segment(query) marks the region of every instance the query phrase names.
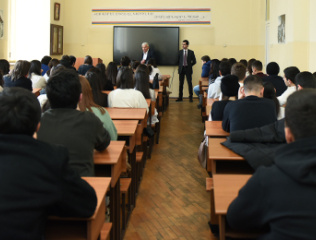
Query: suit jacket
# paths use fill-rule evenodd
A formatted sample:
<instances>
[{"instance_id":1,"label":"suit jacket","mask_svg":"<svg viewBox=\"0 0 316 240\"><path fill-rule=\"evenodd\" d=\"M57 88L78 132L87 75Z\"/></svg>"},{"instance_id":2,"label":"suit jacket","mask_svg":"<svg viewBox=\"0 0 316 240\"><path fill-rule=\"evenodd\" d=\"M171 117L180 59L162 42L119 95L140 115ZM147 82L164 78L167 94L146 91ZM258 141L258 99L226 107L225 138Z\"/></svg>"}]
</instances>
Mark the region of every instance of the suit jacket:
<instances>
[{"instance_id":1,"label":"suit jacket","mask_svg":"<svg viewBox=\"0 0 316 240\"><path fill-rule=\"evenodd\" d=\"M149 48L146 60L146 65L150 58L151 60L151 58L155 59L154 51L150 49ZM143 53L142 51L141 60L143 59Z\"/></svg>"},{"instance_id":2,"label":"suit jacket","mask_svg":"<svg viewBox=\"0 0 316 240\"><path fill-rule=\"evenodd\" d=\"M188 50L187 61L187 73L191 74L193 73L192 66L196 64L196 60L195 56L194 51L187 49ZM179 74L181 73L183 66L183 50L180 50L178 54L178 60L179 64L178 73Z\"/></svg>"},{"instance_id":3,"label":"suit jacket","mask_svg":"<svg viewBox=\"0 0 316 240\"><path fill-rule=\"evenodd\" d=\"M83 181L75 171L70 168L68 162L69 158L67 149L60 146L55 146L33 139L31 136L10 134L0 134L0 230L0 239L13 239L36 240L42 239L46 219L47 215L51 215L69 217L90 217L94 212L97 201L95 193L93 189L87 182Z\"/></svg>"}]
</instances>

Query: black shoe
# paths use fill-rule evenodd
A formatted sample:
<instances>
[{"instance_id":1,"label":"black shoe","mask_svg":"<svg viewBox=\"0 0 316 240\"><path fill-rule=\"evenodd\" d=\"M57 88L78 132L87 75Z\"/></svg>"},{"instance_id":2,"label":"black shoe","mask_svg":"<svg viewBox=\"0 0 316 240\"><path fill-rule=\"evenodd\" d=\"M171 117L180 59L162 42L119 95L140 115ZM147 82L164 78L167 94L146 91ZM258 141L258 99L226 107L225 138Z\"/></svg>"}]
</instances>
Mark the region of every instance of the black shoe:
<instances>
[{"instance_id":1,"label":"black shoe","mask_svg":"<svg viewBox=\"0 0 316 240\"><path fill-rule=\"evenodd\" d=\"M188 100L191 102L193 102L193 99L191 98Z\"/></svg>"},{"instance_id":2,"label":"black shoe","mask_svg":"<svg viewBox=\"0 0 316 240\"><path fill-rule=\"evenodd\" d=\"M176 101L176 102L180 102L184 100L182 98L178 98Z\"/></svg>"}]
</instances>

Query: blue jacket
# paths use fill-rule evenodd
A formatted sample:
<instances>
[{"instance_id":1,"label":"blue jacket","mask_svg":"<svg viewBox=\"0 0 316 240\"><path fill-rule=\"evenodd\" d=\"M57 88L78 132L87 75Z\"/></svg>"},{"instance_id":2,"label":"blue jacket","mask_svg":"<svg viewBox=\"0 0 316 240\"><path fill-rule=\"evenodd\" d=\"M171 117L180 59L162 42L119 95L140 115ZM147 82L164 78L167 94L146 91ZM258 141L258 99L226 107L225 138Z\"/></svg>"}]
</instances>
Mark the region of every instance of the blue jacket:
<instances>
[{"instance_id":1,"label":"blue jacket","mask_svg":"<svg viewBox=\"0 0 316 240\"><path fill-rule=\"evenodd\" d=\"M202 67L202 70L201 77L209 77L211 68L211 61L207 61L209 62L204 63Z\"/></svg>"}]
</instances>

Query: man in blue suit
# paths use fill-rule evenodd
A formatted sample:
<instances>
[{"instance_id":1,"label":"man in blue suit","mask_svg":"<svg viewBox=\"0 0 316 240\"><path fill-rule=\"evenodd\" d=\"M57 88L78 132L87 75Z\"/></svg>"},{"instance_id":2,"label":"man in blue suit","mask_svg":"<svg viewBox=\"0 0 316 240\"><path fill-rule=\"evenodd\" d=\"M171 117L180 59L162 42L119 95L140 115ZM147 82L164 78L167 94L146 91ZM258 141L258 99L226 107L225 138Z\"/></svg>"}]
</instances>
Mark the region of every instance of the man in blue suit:
<instances>
[{"instance_id":1,"label":"man in blue suit","mask_svg":"<svg viewBox=\"0 0 316 240\"><path fill-rule=\"evenodd\" d=\"M190 102L193 102L193 94L192 79L192 75L193 71L192 68L196 63L196 59L194 53L194 51L188 49L189 44L189 40L184 40L182 43L183 50L180 50L178 54L178 60L179 66L178 70L179 78L179 96L177 100L176 101L178 102L183 101L183 91L184 77L186 76L187 81L189 90L189 96Z\"/></svg>"}]
</instances>

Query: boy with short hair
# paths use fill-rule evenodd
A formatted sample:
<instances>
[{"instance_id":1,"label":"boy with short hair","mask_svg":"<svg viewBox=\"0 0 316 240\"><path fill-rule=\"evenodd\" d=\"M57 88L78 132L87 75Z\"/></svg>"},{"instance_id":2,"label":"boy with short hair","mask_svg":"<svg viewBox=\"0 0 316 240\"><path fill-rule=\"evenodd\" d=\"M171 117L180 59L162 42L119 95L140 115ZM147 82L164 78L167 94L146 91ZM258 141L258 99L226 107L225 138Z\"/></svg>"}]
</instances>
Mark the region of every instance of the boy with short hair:
<instances>
[{"instance_id":1,"label":"boy with short hair","mask_svg":"<svg viewBox=\"0 0 316 240\"><path fill-rule=\"evenodd\" d=\"M41 109L35 95L26 89L11 87L13 88L6 88L0 95L0 211L0 239L22 239L26 240L43 239L43 233L46 219L48 214L52 215L70 217L90 217L94 212L97 202L96 194L91 186L86 182L73 170L69 166L68 162L69 158L67 149L60 146L55 146L36 140L32 137L35 131L37 131L40 125Z\"/></svg>"},{"instance_id":2,"label":"boy with short hair","mask_svg":"<svg viewBox=\"0 0 316 240\"><path fill-rule=\"evenodd\" d=\"M82 176L94 176L94 172L93 153L94 149L101 151L105 149L110 143L110 135L103 127L103 125L99 119L92 113L88 111L82 112L77 110L77 105L81 96L81 85L79 79L78 74L72 70L66 70L57 70L50 78L46 87L47 95L51 108L44 113L41 120L41 127L37 135L39 139L49 143L64 145L68 148L70 156L70 166L74 169Z\"/></svg>"},{"instance_id":3,"label":"boy with short hair","mask_svg":"<svg viewBox=\"0 0 316 240\"><path fill-rule=\"evenodd\" d=\"M252 75L247 77L244 81L244 86L240 87L239 94L239 100L234 101L227 104L224 110L223 116L222 127L224 131L230 132L238 130L251 129L249 128L260 127L274 122L277 120L276 115L275 105L273 101L269 99L263 98L263 93L264 89L263 84L261 78L255 75Z\"/></svg>"}]
</instances>

